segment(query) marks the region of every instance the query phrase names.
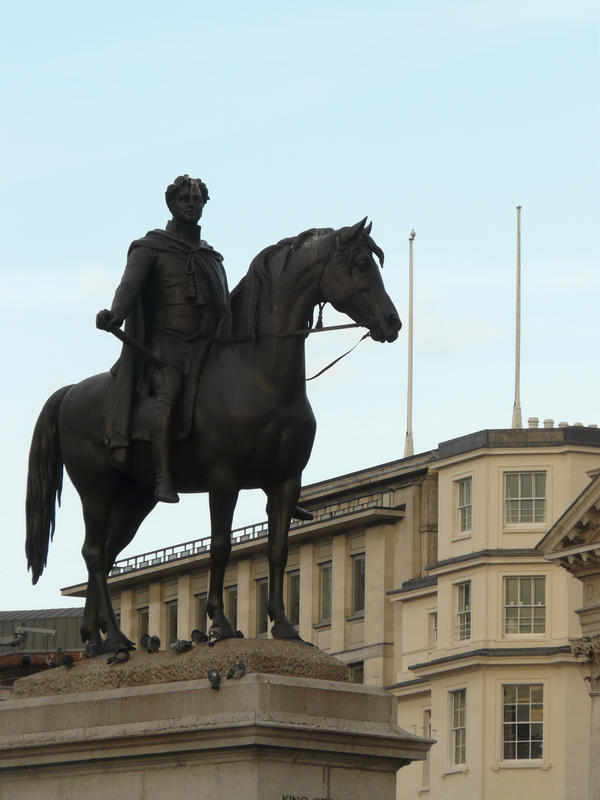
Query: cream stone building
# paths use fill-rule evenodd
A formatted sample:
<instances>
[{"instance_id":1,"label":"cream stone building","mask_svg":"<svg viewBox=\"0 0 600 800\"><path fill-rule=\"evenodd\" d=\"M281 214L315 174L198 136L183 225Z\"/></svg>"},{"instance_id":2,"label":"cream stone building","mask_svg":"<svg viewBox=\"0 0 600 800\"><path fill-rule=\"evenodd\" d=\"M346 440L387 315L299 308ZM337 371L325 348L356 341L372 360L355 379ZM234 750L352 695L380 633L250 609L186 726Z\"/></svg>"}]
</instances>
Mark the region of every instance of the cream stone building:
<instances>
[{"instance_id":1,"label":"cream stone building","mask_svg":"<svg viewBox=\"0 0 600 800\"><path fill-rule=\"evenodd\" d=\"M349 664L354 680L386 687L399 698L399 724L408 731L436 739L427 761L406 766L398 774L398 798L510 800L523 797L550 800L587 800L590 700L569 641L581 634L576 611L582 604L581 582L537 551L535 546L584 488L600 465L600 431L592 427L549 427L511 430L486 430L439 444L437 449L304 487L301 503L314 513L314 520L292 525L285 587L288 613L303 637ZM208 587L209 537L118 561L108 582L124 633L137 641L144 632L157 633L164 643L189 636L192 628L206 628L205 600ZM234 531L232 557L225 578L226 613L238 628L249 637L269 636L266 611L266 525L262 523ZM85 585L63 589L63 595L84 596Z\"/></svg>"}]
</instances>

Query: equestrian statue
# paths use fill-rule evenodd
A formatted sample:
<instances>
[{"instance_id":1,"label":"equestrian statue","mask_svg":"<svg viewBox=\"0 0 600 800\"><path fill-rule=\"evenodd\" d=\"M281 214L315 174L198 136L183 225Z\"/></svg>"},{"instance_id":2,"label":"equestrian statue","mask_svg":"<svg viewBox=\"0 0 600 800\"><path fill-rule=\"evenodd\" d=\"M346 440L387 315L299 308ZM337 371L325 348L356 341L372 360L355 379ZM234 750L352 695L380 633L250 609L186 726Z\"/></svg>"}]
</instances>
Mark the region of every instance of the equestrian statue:
<instances>
[{"instance_id":1,"label":"equestrian statue","mask_svg":"<svg viewBox=\"0 0 600 800\"><path fill-rule=\"evenodd\" d=\"M300 639L284 610L283 587L290 519L307 514L297 506L303 473L312 449L317 425L306 394L305 341L311 329L315 306L329 302L380 342L396 340L402 323L385 290L375 256L383 267L383 253L371 237L366 218L351 227L311 229L266 248L253 259L245 277L229 294L222 256L201 239L198 223L209 194L203 182L185 175L176 178L165 193L172 217L164 230L155 230L130 245L125 271L110 308L98 312L96 326L112 332L125 343L113 370L57 390L46 402L37 420L30 449L26 501L26 554L34 585L43 571L55 525L55 503L60 500L64 466L81 499L85 526L83 556L89 573L81 635L90 655L135 647L118 627L106 581L115 561L157 502L177 503L180 493L208 492L211 522L210 579L207 606L213 641L238 636L224 612L223 581L231 550L231 525L239 490L261 488L267 496L269 581L268 610L273 638Z\"/></svg>"}]
</instances>

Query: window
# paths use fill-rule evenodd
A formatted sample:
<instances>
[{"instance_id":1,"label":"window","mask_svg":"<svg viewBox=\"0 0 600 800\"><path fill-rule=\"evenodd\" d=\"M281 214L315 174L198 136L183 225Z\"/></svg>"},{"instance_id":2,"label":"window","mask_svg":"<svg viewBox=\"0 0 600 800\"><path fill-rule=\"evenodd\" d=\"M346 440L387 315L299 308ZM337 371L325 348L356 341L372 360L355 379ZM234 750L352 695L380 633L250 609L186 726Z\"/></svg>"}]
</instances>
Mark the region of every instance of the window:
<instances>
[{"instance_id":1,"label":"window","mask_svg":"<svg viewBox=\"0 0 600 800\"><path fill-rule=\"evenodd\" d=\"M504 578L504 634L545 634L546 620L545 589L545 576L517 576Z\"/></svg>"},{"instance_id":2,"label":"window","mask_svg":"<svg viewBox=\"0 0 600 800\"><path fill-rule=\"evenodd\" d=\"M365 599L365 555L361 554L352 557L352 601L351 610L352 614L364 613Z\"/></svg>"},{"instance_id":3,"label":"window","mask_svg":"<svg viewBox=\"0 0 600 800\"><path fill-rule=\"evenodd\" d=\"M429 787L430 783L430 751L428 751L422 765L422 784L424 788ZM431 709L425 709L423 713L423 736L426 738L431 739L432 732L431 717Z\"/></svg>"},{"instance_id":4,"label":"window","mask_svg":"<svg viewBox=\"0 0 600 800\"><path fill-rule=\"evenodd\" d=\"M195 628L206 634L207 630L207 612L206 608L207 602L207 593L195 595Z\"/></svg>"},{"instance_id":5,"label":"window","mask_svg":"<svg viewBox=\"0 0 600 800\"><path fill-rule=\"evenodd\" d=\"M319 617L320 621L329 621L331 618L332 596L332 564L329 562L320 565L320 580L319 584L320 588L319 601Z\"/></svg>"},{"instance_id":6,"label":"window","mask_svg":"<svg viewBox=\"0 0 600 800\"><path fill-rule=\"evenodd\" d=\"M364 681L364 662L360 661L349 664L350 670L350 681L353 683L362 684Z\"/></svg>"},{"instance_id":7,"label":"window","mask_svg":"<svg viewBox=\"0 0 600 800\"><path fill-rule=\"evenodd\" d=\"M168 646L177 640L177 627L178 605L178 600L174 600L167 603L167 645Z\"/></svg>"},{"instance_id":8,"label":"window","mask_svg":"<svg viewBox=\"0 0 600 800\"><path fill-rule=\"evenodd\" d=\"M515 524L540 523L545 522L546 484L546 472L514 472L505 474L505 524Z\"/></svg>"},{"instance_id":9,"label":"window","mask_svg":"<svg viewBox=\"0 0 600 800\"><path fill-rule=\"evenodd\" d=\"M147 606L137 610L138 634L138 641L145 635L149 633L149 610Z\"/></svg>"},{"instance_id":10,"label":"window","mask_svg":"<svg viewBox=\"0 0 600 800\"><path fill-rule=\"evenodd\" d=\"M438 616L437 612L432 612L428 614L428 646L431 648L435 648L437 645L438 623Z\"/></svg>"},{"instance_id":11,"label":"window","mask_svg":"<svg viewBox=\"0 0 600 800\"><path fill-rule=\"evenodd\" d=\"M288 573L287 596L287 614L290 621L293 625L298 626L299 624L300 598L300 575L299 571L292 572Z\"/></svg>"},{"instance_id":12,"label":"window","mask_svg":"<svg viewBox=\"0 0 600 800\"><path fill-rule=\"evenodd\" d=\"M469 477L462 480L458 481L458 530L460 534L470 533L472 529L472 478Z\"/></svg>"},{"instance_id":13,"label":"window","mask_svg":"<svg viewBox=\"0 0 600 800\"><path fill-rule=\"evenodd\" d=\"M256 629L257 637L262 638L266 638L268 631L268 614L267 610L268 604L268 579L264 578L256 582L257 598L257 610Z\"/></svg>"},{"instance_id":14,"label":"window","mask_svg":"<svg viewBox=\"0 0 600 800\"><path fill-rule=\"evenodd\" d=\"M458 689L450 692L450 743L451 751L450 756L452 765L461 765L466 763L466 689Z\"/></svg>"},{"instance_id":15,"label":"window","mask_svg":"<svg viewBox=\"0 0 600 800\"><path fill-rule=\"evenodd\" d=\"M539 684L531 685L503 685L503 760L520 760L541 759L543 755L543 686Z\"/></svg>"},{"instance_id":16,"label":"window","mask_svg":"<svg viewBox=\"0 0 600 800\"><path fill-rule=\"evenodd\" d=\"M458 639L461 640L469 639L471 636L471 582L467 581L457 585L457 625Z\"/></svg>"},{"instance_id":17,"label":"window","mask_svg":"<svg viewBox=\"0 0 600 800\"><path fill-rule=\"evenodd\" d=\"M225 614L234 629L237 629L237 586L229 586L224 589L224 608Z\"/></svg>"}]
</instances>

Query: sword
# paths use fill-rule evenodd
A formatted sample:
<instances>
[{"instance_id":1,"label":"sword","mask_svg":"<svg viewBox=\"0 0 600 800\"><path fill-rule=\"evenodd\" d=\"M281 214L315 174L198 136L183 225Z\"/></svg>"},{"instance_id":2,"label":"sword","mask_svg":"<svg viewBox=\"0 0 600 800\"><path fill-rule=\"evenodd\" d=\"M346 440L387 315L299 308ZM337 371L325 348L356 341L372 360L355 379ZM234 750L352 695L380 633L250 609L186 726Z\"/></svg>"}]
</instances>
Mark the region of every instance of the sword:
<instances>
[{"instance_id":1,"label":"sword","mask_svg":"<svg viewBox=\"0 0 600 800\"><path fill-rule=\"evenodd\" d=\"M119 328L115 327L112 327L107 330L126 345L134 350L138 353L157 369L161 369L166 366L166 362L160 359L130 336Z\"/></svg>"}]
</instances>

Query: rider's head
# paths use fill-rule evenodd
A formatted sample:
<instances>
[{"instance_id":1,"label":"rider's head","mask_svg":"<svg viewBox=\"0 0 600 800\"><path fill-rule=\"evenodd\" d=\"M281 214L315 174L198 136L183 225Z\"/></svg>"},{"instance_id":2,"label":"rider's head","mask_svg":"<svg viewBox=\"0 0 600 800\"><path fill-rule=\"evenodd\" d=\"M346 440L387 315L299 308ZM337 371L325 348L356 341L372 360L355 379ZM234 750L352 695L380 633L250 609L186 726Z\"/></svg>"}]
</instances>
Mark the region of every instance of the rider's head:
<instances>
[{"instance_id":1,"label":"rider's head","mask_svg":"<svg viewBox=\"0 0 600 800\"><path fill-rule=\"evenodd\" d=\"M199 179L194 179L186 175L176 177L173 183L168 186L165 193L166 203L176 221L186 224L196 224L202 215L203 208L209 197L208 190L205 184Z\"/></svg>"}]
</instances>

